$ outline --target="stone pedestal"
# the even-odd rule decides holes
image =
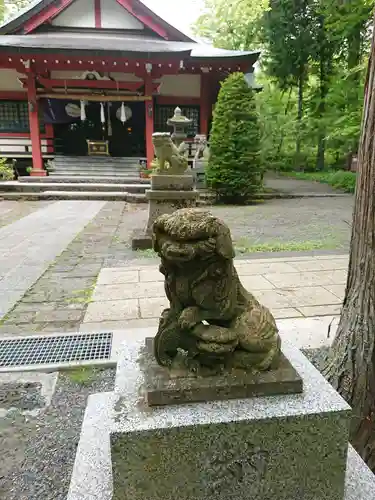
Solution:
[[[198,189],[206,189],[207,187],[205,175],[205,173],[207,162],[204,160],[196,160],[193,167],[192,172],[194,180],[195,188]]]
[[[128,339],[123,346],[118,367],[114,393],[97,394],[89,397],[72,477],[68,500],[177,500],[334,500],[375,500],[375,478],[364,463],[348,444],[349,407],[299,351],[284,343],[283,353],[303,379],[304,393],[298,394],[149,408],[145,404],[142,391],[144,380],[143,371],[139,363],[139,354],[146,341]]]
[[[151,177],[151,190],[146,190],[146,196],[149,202],[148,221],[145,230],[134,234],[132,240],[132,249],[136,250],[152,248],[152,226],[156,218],[164,214],[168,214],[182,208],[186,208],[195,207],[199,194],[194,188],[194,183],[193,176],[188,174],[180,175],[153,174]]]

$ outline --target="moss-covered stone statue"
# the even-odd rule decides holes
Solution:
[[[185,154],[186,147],[184,143],[181,143],[179,147],[174,144],[169,133],[154,133],[152,137],[154,147],[157,160],[155,172],[159,174],[178,175],[183,175],[186,171],[188,167],[188,160]]]
[[[153,227],[153,247],[161,258],[160,272],[165,275],[165,291],[171,306],[163,311],[154,343],[154,352],[157,362],[163,366],[171,366],[180,350],[186,351],[192,367],[205,367],[225,369],[237,368],[260,371],[276,368],[278,364],[281,343],[276,324],[271,312],[263,306],[242,286],[233,263],[234,251],[229,229],[221,220],[213,216],[210,212],[197,209],[181,209],[169,215],[163,215],[156,220]]]

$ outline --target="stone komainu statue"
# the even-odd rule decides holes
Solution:
[[[165,291],[171,306],[162,313],[154,344],[156,361],[162,366],[170,366],[179,349],[187,351],[189,358],[201,366],[265,370],[277,366],[281,344],[276,324],[271,312],[263,306],[242,286],[233,263],[234,252],[230,232],[227,226],[209,212],[196,209],[181,209],[169,215],[163,215],[156,220],[153,227],[153,247],[161,258],[160,272],[165,275]]]
[[[169,133],[153,133],[153,143],[156,156],[158,160],[158,166],[156,170],[160,174],[179,175],[184,174],[188,166],[188,162],[186,157],[183,153],[186,144],[182,143],[178,149],[173,142]]]

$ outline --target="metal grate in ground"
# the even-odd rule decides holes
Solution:
[[[113,334],[108,332],[102,333],[97,333],[77,334],[30,337],[0,339],[0,368],[11,368],[21,366],[45,365],[58,364],[65,364],[88,361],[101,361],[110,360],[111,356]]]

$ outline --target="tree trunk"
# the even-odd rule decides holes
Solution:
[[[279,156],[281,152],[283,146],[285,135],[285,129],[283,126],[280,133],[281,133],[279,143],[277,150],[277,156]],[[291,86],[289,91],[287,103],[285,107],[284,114],[285,117],[287,115],[291,105],[291,97],[293,89],[293,87]]]
[[[320,90],[318,110],[319,123],[318,138],[318,145],[316,163],[316,170],[324,170],[325,164],[326,134],[326,122],[325,118],[326,108],[326,101],[329,88],[329,83],[332,72],[332,60],[333,56],[332,52],[332,48],[327,37],[324,16],[319,16],[319,34],[320,32],[319,41],[320,48],[319,55],[319,72]]]
[[[324,20],[323,16],[319,16],[319,35],[320,48],[319,55],[319,69],[320,91],[318,110],[319,123],[317,156],[316,161],[316,170],[324,170],[325,162],[325,138],[326,134],[324,117],[325,111],[326,96],[328,91],[326,68],[326,46],[327,42],[325,32]]]
[[[297,160],[298,162],[301,150],[302,123],[303,111],[303,101],[304,79],[304,70],[302,67],[300,73],[298,80],[298,107],[297,122],[298,120],[297,128],[298,126],[296,141],[296,150]]]
[[[375,141],[375,33],[373,33],[372,45],[366,81],[365,100],[358,163],[358,173],[353,220],[348,278],[344,302],[337,334],[327,359],[323,372],[333,386],[353,408],[353,414],[350,432],[350,441],[368,464],[371,469],[375,471]]]

